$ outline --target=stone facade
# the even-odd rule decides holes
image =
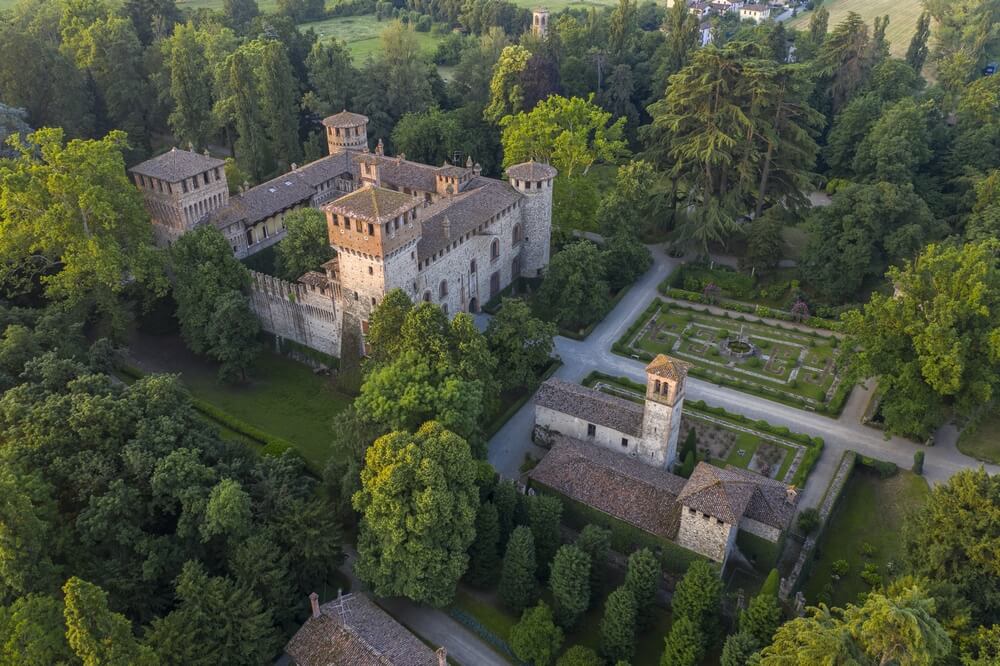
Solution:
[[[680,545],[715,561],[724,563],[735,542],[737,531],[732,524],[726,522],[721,519],[682,504],[680,515],[680,524],[676,541]]]
[[[342,321],[340,311],[335,305],[332,291],[321,274],[307,274],[303,282],[291,283],[268,275],[251,271],[250,306],[257,316],[263,329],[281,338],[288,339],[333,356],[340,356]]]
[[[549,10],[542,8],[532,10],[532,33],[535,35],[543,38],[547,36],[549,27]]]

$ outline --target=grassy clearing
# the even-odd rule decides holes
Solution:
[[[321,42],[335,38],[346,43],[356,65],[360,65],[369,55],[375,56],[381,49],[380,34],[390,24],[388,20],[378,21],[375,14],[339,17],[298,25],[301,30],[313,29]],[[413,32],[423,52],[428,55],[433,54],[441,38],[428,32]]]
[[[871,470],[858,466],[852,473],[817,550],[817,558],[803,591],[809,604],[821,601],[839,606],[857,601],[858,594],[869,590],[869,586],[860,576],[866,563],[876,565],[884,580],[899,572],[902,550],[899,535],[900,526],[905,515],[923,505],[930,493],[925,479],[903,469],[893,477],[884,480]],[[848,572],[837,581],[833,580],[833,563],[839,560],[846,560],[849,566]],[[865,544],[869,544],[874,551],[869,555],[864,554]]]
[[[981,460],[994,463],[1000,463],[1000,413],[994,413],[983,418],[974,428],[967,433],[963,433],[958,442],[958,448],[963,453]]]
[[[852,11],[858,13],[870,27],[876,16],[890,15],[890,22],[886,32],[887,39],[890,41],[892,54],[899,57],[905,55],[910,40],[915,32],[918,18],[922,10],[921,0],[828,0],[821,5],[830,12],[829,28],[831,29]],[[798,29],[807,29],[811,12],[803,12],[789,22],[790,27]]]

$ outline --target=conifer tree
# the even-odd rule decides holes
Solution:
[[[661,666],[697,666],[703,657],[705,649],[705,640],[698,625],[688,615],[674,616],[670,631],[665,640],[665,649],[660,661]]]
[[[751,656],[759,650],[761,646],[752,635],[741,631],[735,634],[728,636],[724,644],[720,662],[721,666],[746,666],[749,662]]]
[[[712,641],[716,635],[722,590],[722,583],[718,574],[707,561],[697,560],[690,565],[685,575],[676,587],[672,600],[673,619],[675,623],[681,617],[688,617],[699,630],[706,642]]]
[[[605,568],[607,559],[611,544],[611,532],[604,528],[592,524],[586,526],[577,537],[575,545],[590,557],[589,582],[590,596],[589,607],[593,605],[599,597],[603,588]]]
[[[601,635],[600,652],[608,661],[628,660],[632,658],[635,649],[636,627],[636,606],[634,597],[630,591],[623,586],[612,592],[607,598],[600,629]]]
[[[648,625],[651,608],[654,604],[656,593],[660,586],[662,571],[661,565],[655,555],[647,547],[630,554],[628,561],[628,566],[623,586],[632,593],[636,603],[637,617],[637,624],[640,630]]]
[[[765,594],[758,594],[750,602],[747,608],[740,613],[739,620],[739,632],[751,635],[760,647],[769,644],[782,619],[776,596]]]
[[[918,18],[916,31],[911,39],[905,58],[906,63],[910,65],[916,73],[920,73],[926,61],[929,51],[928,46],[928,42],[930,34],[930,22],[931,16],[929,12],[925,11]]]
[[[497,510],[499,530],[499,536],[498,547],[499,551],[503,551],[516,525],[516,519],[518,500],[518,491],[513,481],[507,480],[499,480],[493,492],[493,501]]]
[[[535,578],[536,564],[534,540],[530,528],[521,526],[514,529],[508,542],[503,561],[498,591],[502,602],[513,611],[520,612],[532,603],[536,595],[536,583]]]
[[[553,660],[563,641],[563,632],[553,621],[553,615],[551,610],[544,602],[540,602],[534,607],[524,611],[519,622],[510,630],[510,638],[511,646],[516,656],[520,659],[536,666],[548,666]]]
[[[557,552],[552,563],[550,581],[550,587],[554,599],[556,619],[561,626],[568,629],[574,626],[589,606],[590,596],[589,582],[590,564],[590,557],[578,547],[574,545],[563,545]]]
[[[500,561],[499,552],[499,526],[496,507],[492,502],[486,502],[480,505],[477,515],[475,528],[476,536],[469,550],[470,562],[466,578],[471,584],[481,587],[485,587],[495,580]]]
[[[527,506],[529,523],[533,537],[538,568],[537,573],[542,580],[546,577],[551,563],[560,543],[560,521],[562,510],[562,504],[557,498],[545,495],[536,495],[528,498]]]

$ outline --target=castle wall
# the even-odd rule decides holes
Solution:
[[[715,518],[686,506],[682,506],[680,524],[676,540],[678,544],[717,562],[724,563],[731,548],[733,547],[738,530],[731,524],[722,522]]]
[[[777,528],[746,517],[740,521],[739,529],[755,535],[774,543],[778,542],[782,532]]]
[[[340,311],[335,307],[334,296],[331,288],[324,289],[286,281],[251,270],[250,306],[257,316],[263,329],[277,336],[288,339],[335,357],[340,357],[342,324]]]
[[[641,440],[633,435],[621,432],[595,423],[595,432],[594,436],[588,436],[589,421],[539,405],[535,405],[535,425],[539,427],[603,447],[618,453],[635,455],[639,447]],[[627,440],[627,446],[622,445],[623,438]]]

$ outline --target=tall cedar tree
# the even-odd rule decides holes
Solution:
[[[657,592],[661,586],[662,569],[659,561],[650,549],[644,548],[630,554],[628,561],[628,566],[623,586],[632,593],[636,603],[637,615],[637,624],[640,631],[648,626],[651,616],[651,612]]]
[[[480,505],[477,515],[475,528],[476,536],[469,550],[469,567],[465,578],[472,584],[479,587],[486,587],[496,580],[496,573],[500,566],[499,543],[500,534],[497,510],[495,505],[491,502],[485,502]]]
[[[700,631],[706,646],[715,640],[718,627],[718,620],[722,591],[722,583],[718,574],[710,564],[703,560],[697,560],[690,565],[684,576],[677,585],[672,598],[672,609],[674,622],[681,617],[688,617]]]
[[[511,610],[520,613],[536,599],[536,564],[534,540],[530,529],[524,526],[520,526],[514,529],[507,544],[502,566],[498,590],[501,601]]]
[[[552,560],[561,543],[560,521],[562,513],[562,504],[559,499],[545,495],[529,496],[527,505],[528,515],[528,522],[533,535],[539,579],[543,580],[547,577]]]
[[[563,631],[554,623],[552,610],[541,600],[537,605],[523,612],[520,621],[510,629],[510,642],[516,658],[536,666],[550,666],[563,642]]]
[[[590,557],[589,581],[590,597],[589,606],[593,606],[600,596],[604,586],[605,569],[611,545],[611,531],[595,525],[586,525],[578,536],[575,545]]]
[[[549,584],[554,599],[556,619],[560,625],[568,630],[575,625],[589,606],[590,596],[589,576],[590,572],[590,557],[575,545],[562,545],[553,559]]]
[[[612,662],[623,660],[627,661],[631,659],[635,650],[637,615],[635,600],[631,592],[623,587],[619,587],[608,595],[605,605],[600,627],[600,652],[608,660]]]

